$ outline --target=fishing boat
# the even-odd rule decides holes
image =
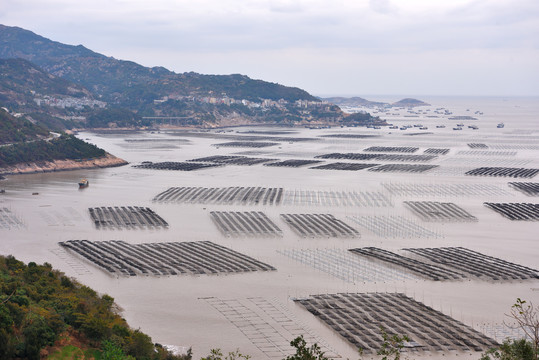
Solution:
[[[89,186],[89,183],[87,179],[81,179],[78,184],[79,184],[79,188],[85,188]]]

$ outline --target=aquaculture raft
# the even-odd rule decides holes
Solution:
[[[368,160],[375,159],[381,161],[400,161],[423,162],[430,161],[438,157],[435,155],[415,155],[389,154],[357,153],[330,153],[332,154],[327,154],[316,156],[316,158],[331,159],[363,160]]]
[[[455,280],[474,278],[496,281],[523,280],[539,278],[539,271],[490,256],[468,249],[460,247],[425,248],[406,248],[404,255],[373,247],[364,248],[350,249],[352,253],[381,262],[393,267],[399,267],[409,272],[427,279],[436,281]]]
[[[368,169],[369,171],[380,172],[396,172],[417,173],[422,173],[438,167],[438,165],[426,165],[404,164],[388,164],[380,166]]]
[[[318,137],[327,138],[333,138],[352,139],[357,139],[372,138],[376,138],[381,137],[380,135],[376,135],[358,134],[328,134],[326,135],[321,135]]]
[[[213,144],[213,146],[220,147],[241,147],[256,148],[260,148],[274,146],[279,144],[280,143],[272,142],[265,142],[243,141],[235,141],[233,142],[221,143],[217,144]]]
[[[405,201],[404,204],[415,214],[425,221],[446,222],[472,222],[477,221],[477,218],[460,207],[453,203],[447,203],[428,201]]]
[[[168,223],[161,217],[148,207],[129,206],[123,207],[97,207],[88,209],[92,220],[97,228],[116,228],[121,229],[144,228],[164,228],[168,227]]]
[[[152,243],[131,245],[123,241],[110,241],[94,242],[86,240],[70,240],[65,242],[60,242],[59,245],[78,254],[96,265],[113,274],[126,276],[149,275],[157,276],[168,275],[203,274],[236,273],[258,271],[271,271],[277,269],[255,259],[235,251],[208,241],[188,242]]]
[[[295,190],[294,190],[285,190],[282,205],[305,206],[349,206],[372,207],[393,207],[393,202],[381,192],[372,192],[368,191],[360,192],[330,191]]]
[[[329,164],[312,167],[308,168],[311,169],[332,170],[338,170],[355,171],[373,167],[374,166],[381,165],[379,164],[366,164],[348,163],[344,163],[339,162],[335,163],[331,163]]]
[[[332,359],[340,357],[324,340],[313,334],[311,330],[299,322],[292,313],[281,304],[276,304],[260,297],[252,297],[245,299],[224,299],[213,297],[204,297],[203,299],[236,327],[269,359],[281,359],[294,355],[295,349],[290,344],[290,339],[302,336],[308,344],[318,344],[326,357]]]
[[[473,149],[488,149],[488,146],[486,144],[482,143],[468,143],[468,146]]]
[[[333,215],[329,214],[280,214],[281,217],[290,227],[294,231],[301,237],[359,237],[360,235],[358,231],[340,220],[336,219]]]
[[[315,160],[309,160],[293,159],[289,159],[291,160],[287,160],[276,162],[262,164],[265,166],[280,167],[299,167],[303,166],[316,164],[321,162],[323,161]]]
[[[484,205],[493,210],[499,213],[505,217],[511,220],[528,220],[539,221],[539,204],[527,203],[493,203],[485,202]]]
[[[539,194],[539,183],[523,182],[509,182],[508,185],[530,196],[538,196]]]
[[[412,183],[382,183],[382,186],[388,190],[393,195],[399,196],[430,197],[444,197],[449,196],[453,197],[472,196],[510,196],[512,193],[497,185],[483,184],[450,184],[436,183],[432,184]]]
[[[217,188],[195,187],[172,187],[155,196],[153,200],[159,202],[192,203],[207,204],[240,205],[280,205],[283,194],[283,188],[247,187],[229,187]]]
[[[436,281],[441,280],[454,280],[464,278],[463,274],[435,265],[429,264],[382,249],[374,247],[367,247],[363,248],[350,249],[351,252],[363,256],[407,269],[407,270],[425,278]]]
[[[195,170],[220,166],[219,164],[206,164],[191,162],[163,162],[155,163],[146,161],[141,164],[137,165],[133,165],[133,167],[138,168],[144,169],[167,170],[191,171]]]
[[[417,220],[413,220],[398,216],[348,216],[347,218],[360,225],[382,238],[440,238],[444,236],[439,233],[423,227],[417,224]]]
[[[222,155],[218,155],[214,156],[211,156],[189,160],[187,161],[194,162],[208,162],[217,164],[236,165],[242,165],[249,166],[263,163],[268,162],[275,161],[278,159],[257,158],[253,158],[244,156]]]
[[[468,277],[476,277],[484,279],[497,281],[504,280],[521,280],[539,278],[539,272],[536,270],[477,252],[472,250],[461,247],[443,247],[441,248],[409,248],[404,250],[411,252],[424,258],[431,262],[465,274]]]
[[[212,211],[210,214],[213,221],[223,235],[228,236],[282,236],[282,230],[262,212],[257,212],[253,211],[249,212],[238,212]]]
[[[442,155],[446,155],[450,150],[451,149],[445,148],[429,148],[424,151],[424,154]]]
[[[416,147],[393,147],[377,146],[373,146],[368,148],[364,149],[364,151],[379,152],[394,152],[411,153],[415,152],[420,149]]]
[[[458,350],[463,351],[482,351],[498,345],[495,340],[489,338],[466,325],[450,317],[400,293],[350,293],[348,294],[333,294],[311,295],[311,297],[294,300],[307,310],[329,326],[351,344],[368,353],[374,353],[382,347],[383,341],[379,327],[383,327],[388,334],[407,334],[411,341],[405,343],[407,350],[440,351]]]
[[[498,167],[481,167],[466,172],[465,175],[486,176],[502,177],[525,178],[533,178],[539,171],[539,169],[520,168]]]

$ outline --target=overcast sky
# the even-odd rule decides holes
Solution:
[[[539,95],[539,0],[0,0],[0,23],[24,28],[53,40],[74,45],[81,44],[93,50],[118,59],[132,60],[146,66],[162,66],[177,72],[192,71],[209,74],[242,73],[250,77],[302,88],[316,95],[505,95]]]

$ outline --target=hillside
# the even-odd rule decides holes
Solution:
[[[0,256],[0,359],[24,358],[32,360],[54,356],[56,352],[63,352],[64,348],[73,353],[85,354],[89,357],[108,359],[124,359],[128,355],[137,359],[160,360],[178,360],[191,358],[188,356],[175,356],[160,346],[154,344],[149,336],[137,330],[133,330],[119,314],[114,299],[106,294],[102,295],[55,270],[47,263],[41,265],[31,262],[27,265],[10,256]]]
[[[124,160],[114,157],[94,145],[85,142],[72,135],[65,134],[51,133],[43,127],[36,125],[24,117],[14,117],[4,109],[0,109],[0,174],[11,174],[79,169],[87,168],[120,166],[127,164]]]
[[[33,106],[23,111],[52,115],[71,120],[79,127],[91,127],[84,121],[99,112],[95,107],[127,109],[140,117],[132,126],[149,123],[157,125],[173,116],[176,125],[212,127],[225,125],[262,123],[294,125],[299,124],[319,124],[340,123],[344,116],[338,106],[320,100],[301,89],[250,78],[244,75],[205,75],[192,72],[175,73],[162,67],[147,68],[131,61],[118,60],[92,51],[81,45],[71,46],[50,40],[24,29],[0,25],[0,59],[19,58],[31,62],[47,73],[77,85],[77,90],[95,103],[88,103],[73,101],[61,110],[52,107],[47,103],[32,99],[40,108]],[[27,94],[32,84],[25,84],[17,93]],[[103,119],[97,119],[96,123],[105,123]],[[32,104],[27,97],[26,104]],[[148,120],[141,123],[140,118]],[[58,96],[52,96],[56,101]]]
[[[0,109],[0,146],[6,144],[17,142],[35,140],[46,137],[50,134],[48,131],[42,127],[36,125],[24,118],[16,118],[3,109]]]

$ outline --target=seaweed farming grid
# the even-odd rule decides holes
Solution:
[[[285,223],[287,223],[292,230],[302,237],[359,237],[360,235],[358,231],[330,214],[280,214],[281,217]]]
[[[316,156],[316,158],[329,159],[335,159],[358,160],[370,160],[374,159],[380,161],[402,161],[419,162],[423,162],[430,161],[438,157],[435,155],[409,155],[395,154],[373,153],[332,153]]]
[[[494,156],[492,157],[501,156],[506,156],[510,157],[518,155],[516,151],[487,151],[475,150],[471,150],[469,151],[460,151],[455,155],[461,155],[482,156]]]
[[[419,280],[422,278],[396,267],[390,267],[370,261],[364,260],[346,250],[338,249],[324,248],[322,249],[294,249],[276,250],[280,254],[286,256],[296,261],[328,274],[334,277],[350,283],[371,282],[383,282],[413,280]]]
[[[489,184],[445,184],[441,183],[431,184],[409,183],[382,183],[381,185],[393,195],[399,196],[430,197],[434,197],[479,196],[513,196],[513,192],[507,191],[505,187]]]
[[[104,228],[119,229],[150,228],[168,228],[168,223],[151,209],[147,207],[131,206],[123,207],[97,207],[88,209],[93,222],[98,229]]]
[[[164,162],[154,163],[149,161],[145,161],[138,165],[133,165],[133,167],[143,169],[166,170],[190,171],[213,167],[220,166],[219,164],[206,164],[191,162]]]
[[[189,162],[207,162],[216,164],[235,165],[251,166],[267,162],[275,161],[278,159],[260,158],[255,158],[243,156],[228,155],[214,155],[216,156],[211,156],[189,160]]]
[[[181,275],[190,274],[194,275],[249,272],[258,271],[273,271],[275,268],[238,252],[208,241],[159,243],[129,244],[123,241],[108,241],[94,242],[86,240],[71,240],[64,242],[59,242],[60,246],[77,254],[112,274],[124,276],[151,275],[155,276],[170,275]]]
[[[385,238],[433,238],[435,239],[444,237],[442,233],[425,228],[417,224],[416,220],[409,219],[399,216],[395,216],[348,216],[347,218],[380,237]]]
[[[20,229],[24,227],[24,225],[21,219],[14,213],[9,209],[5,207],[1,207],[0,210],[0,229]]]
[[[483,176],[505,177],[522,178],[531,178],[535,176],[539,171],[539,169],[521,168],[495,167],[481,167],[469,171],[465,173],[466,175]]]
[[[442,166],[450,165],[465,166],[474,168],[480,166],[493,166],[500,167],[509,166],[507,167],[526,166],[533,161],[530,159],[513,158],[503,157],[492,158],[486,157],[487,158],[470,157],[460,157],[457,156],[444,159],[440,162]]]
[[[396,172],[417,173],[423,173],[438,167],[438,165],[426,165],[404,164],[385,164],[387,165],[378,166],[370,169],[367,171],[382,172]]]
[[[367,247],[363,248],[349,249],[352,253],[371,259],[402,268],[409,272],[421,277],[435,281],[446,280],[455,280],[464,278],[465,276],[461,273],[446,268],[416,260],[409,257],[400,255],[386,250],[374,247]]]
[[[356,171],[374,167],[379,165],[381,164],[366,164],[350,163],[334,162],[336,163],[331,163],[308,168],[310,169],[329,170],[335,170]]]
[[[364,151],[381,152],[394,152],[411,153],[415,152],[420,149],[416,147],[397,147],[377,146],[371,146],[371,147],[364,149]]]
[[[280,143],[272,142],[266,142],[244,141],[232,141],[234,142],[229,142],[223,143],[213,144],[213,146],[220,147],[238,147],[257,148],[261,148],[273,146],[277,145]]]
[[[537,270],[490,256],[468,249],[461,247],[444,247],[440,248],[412,248],[402,249],[417,255],[435,264],[448,268],[461,273],[468,277],[484,278],[497,281],[502,280],[521,280],[539,278],[539,273]]]
[[[282,236],[282,230],[271,220],[263,213],[254,211],[248,212],[216,211],[211,211],[210,215],[214,223],[223,235],[227,236]]]
[[[280,204],[283,196],[283,188],[247,187],[225,187],[221,188],[191,187],[172,187],[153,197],[153,201],[162,202],[189,203],[235,205],[233,204],[250,205],[276,205]]]
[[[523,182],[509,182],[508,185],[525,194],[531,196],[538,196],[539,194],[539,183]]]
[[[272,359],[282,359],[295,353],[295,349],[290,346],[290,340],[302,335],[308,344],[318,343],[327,358],[340,358],[333,349],[331,349],[327,343],[320,338],[314,335],[311,330],[296,320],[290,312],[276,306],[271,302],[260,297],[250,298],[244,300],[236,299],[222,299],[214,297],[202,298],[242,332],[254,345],[268,357]]]
[[[425,150],[424,149],[424,154],[442,155],[446,155],[451,150],[448,148],[429,148]]]
[[[447,222],[473,222],[477,221],[477,218],[455,204],[447,202],[447,203],[428,201],[404,201],[404,203],[410,210],[424,221]]]
[[[328,191],[291,190],[290,190],[285,190],[282,202],[282,206],[347,206],[370,207],[394,207],[392,201],[381,192],[372,192],[366,191],[362,192]]]
[[[382,325],[389,334],[407,334],[411,339],[406,350],[448,351],[454,350],[467,351],[482,351],[498,345],[493,339],[489,338],[466,325],[446,315],[408,297],[400,293],[348,293],[346,294],[331,294],[313,295],[309,297],[295,300],[311,313],[329,326],[350,343],[368,353],[373,353],[380,349],[383,343],[383,339],[379,329]]]
[[[315,160],[310,160],[292,159],[288,159],[290,160],[287,160],[276,162],[262,164],[265,166],[278,167],[300,167],[320,163],[323,161]]]
[[[539,221],[539,204],[527,203],[495,203],[485,202],[484,205],[493,210],[499,213],[505,217],[511,220],[526,220]]]

